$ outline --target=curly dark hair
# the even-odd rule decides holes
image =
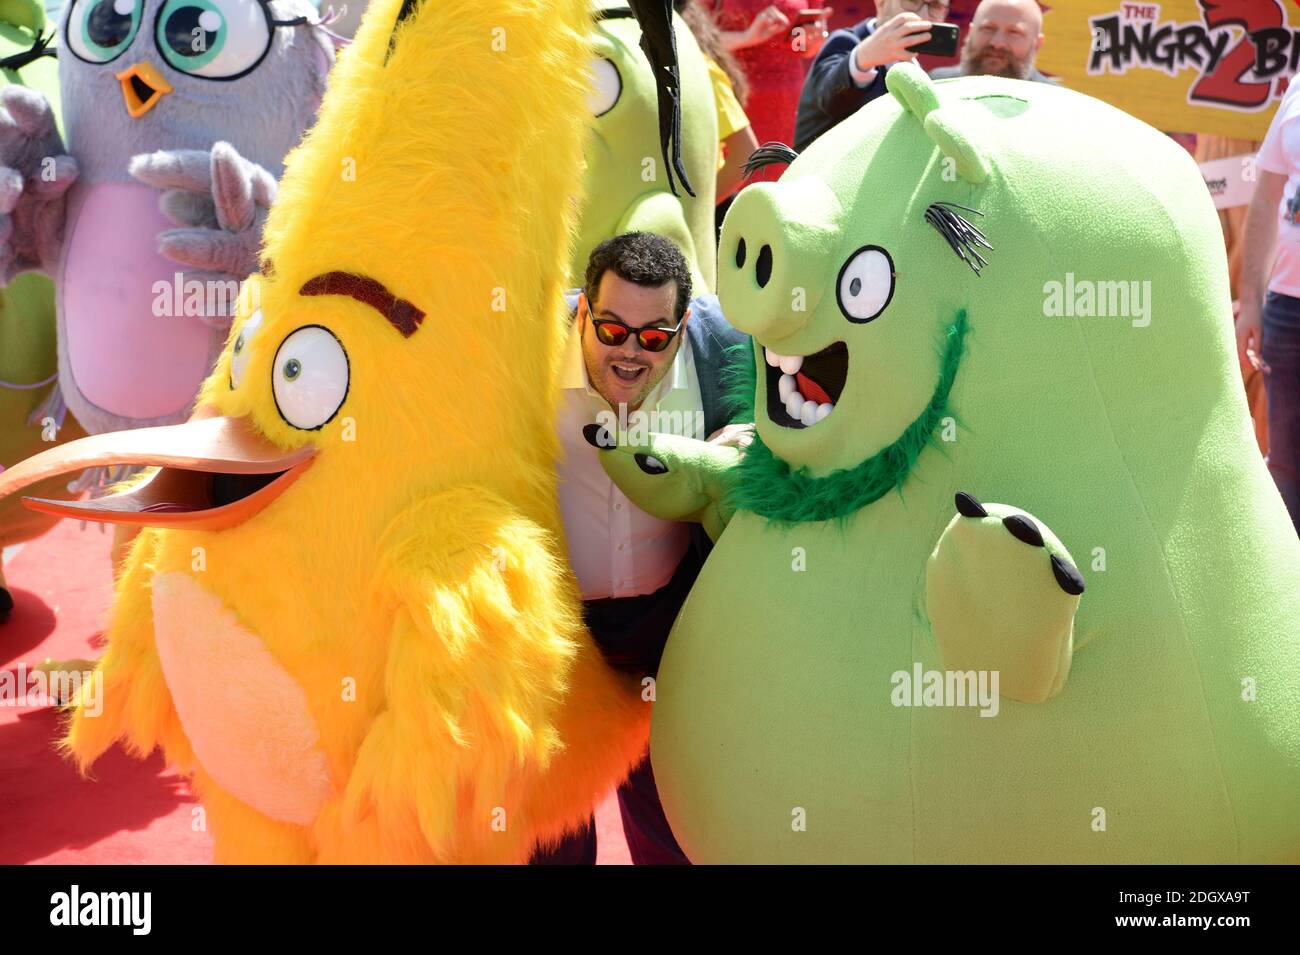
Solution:
[[[595,304],[602,278],[608,270],[625,280],[644,287],[660,287],[671,281],[676,282],[675,321],[681,323],[691,296],[692,286],[689,268],[683,255],[674,243],[660,235],[644,232],[629,232],[604,241],[592,251],[586,268],[584,289],[588,302]]]

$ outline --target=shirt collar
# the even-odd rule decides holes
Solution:
[[[581,347],[578,321],[576,317],[570,324],[561,370],[561,389],[566,390],[586,389],[589,394],[595,394],[589,383]]]

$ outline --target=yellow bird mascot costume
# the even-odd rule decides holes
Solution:
[[[152,464],[142,481],[107,499],[33,505],[86,519],[145,525],[121,578],[101,662],[103,714],[78,707],[65,744],[84,769],[118,739],[142,756],[161,744],[169,760],[194,777],[221,862],[518,862],[580,822],[644,749],[648,706],[606,666],[582,626],[577,591],[566,564],[555,492],[555,386],[573,202],[580,179],[591,18],[587,0],[376,0],[332,78],[318,125],[292,155],[267,226],[263,265],[189,424],[87,438],[28,460],[0,477],[0,497],[47,475],[99,464]]]

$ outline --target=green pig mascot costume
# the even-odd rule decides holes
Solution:
[[[602,241],[630,231],[652,232],[670,238],[681,250],[691,268],[693,286],[698,293],[714,290],[716,277],[715,204],[718,145],[716,110],[706,61],[683,18],[673,13],[675,43],[679,61],[681,167],[688,177],[689,191],[676,181],[661,154],[657,84],[652,69],[641,47],[642,31],[624,1],[600,0],[595,9],[593,84],[589,105],[595,118],[586,143],[583,204],[570,273],[571,286],[581,287],[590,252]]]
[[[1300,861],[1300,546],[1254,444],[1232,348],[1227,274],[1219,227],[1195,163],[1169,138],[1103,103],[1054,86],[983,77],[935,83],[907,64],[889,71],[890,93],[821,138],[777,182],[747,188],[727,216],[720,245],[720,297],[729,320],[755,338],[755,442],[743,453],[664,436],[602,452],[605,469],[648,511],[703,522],[717,543],[679,617],[659,671],[651,751],[670,824],[690,857],[700,862],[1137,863]]]

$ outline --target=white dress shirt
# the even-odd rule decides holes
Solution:
[[[571,327],[561,371],[559,425],[562,453],[559,465],[559,498],[571,562],[585,600],[630,597],[654,592],[669,582],[691,541],[689,524],[659,520],[639,509],[614,485],[600,465],[598,450],[587,443],[582,433],[585,425],[605,422],[613,411],[588,380],[576,319]],[[672,431],[703,440],[703,405],[690,342],[684,331],[673,364],[640,408],[650,431]],[[628,431],[636,429],[635,412],[627,418]]]
[[[855,47],[849,57],[849,69],[850,77],[858,88],[865,88],[875,81],[878,70],[874,67],[864,71],[858,68]],[[877,21],[874,17],[867,20],[868,36],[873,35],[877,27]]]

